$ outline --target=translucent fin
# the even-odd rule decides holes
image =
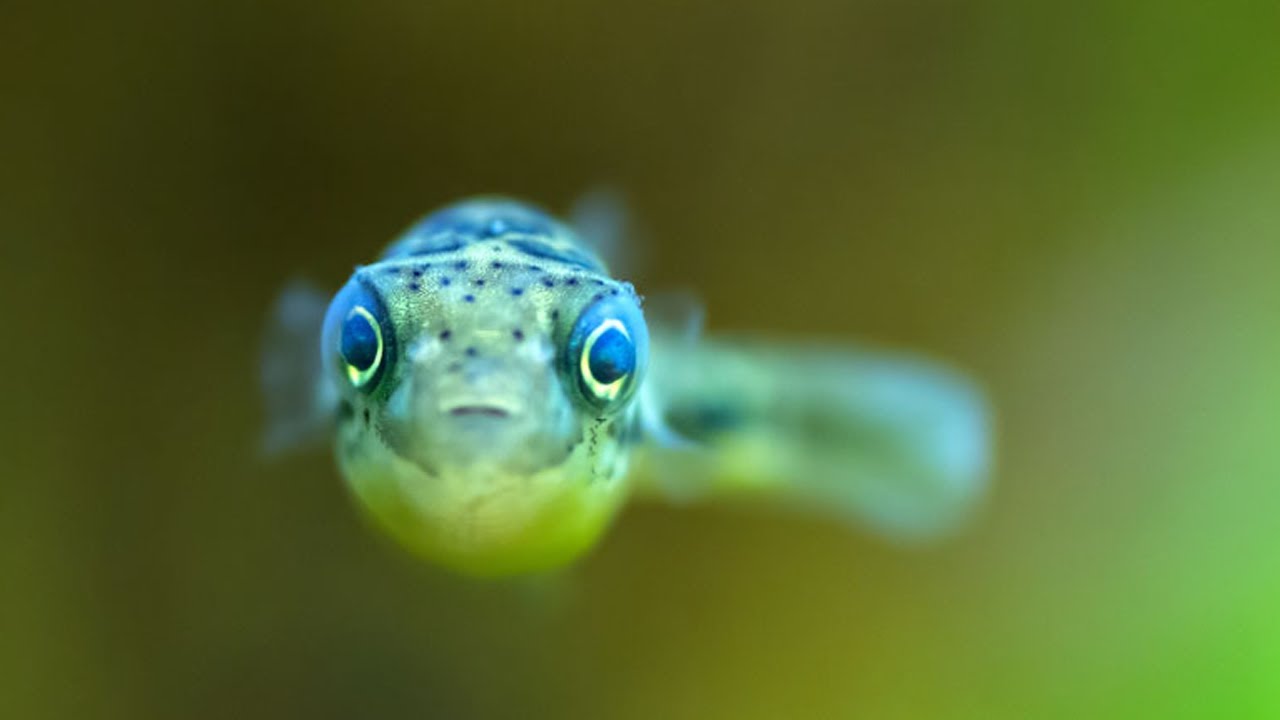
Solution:
[[[678,498],[747,498],[787,505],[846,518],[897,540],[924,538],[944,533],[963,521],[984,494],[989,470],[991,446],[989,410],[980,390],[963,376],[931,362],[898,354],[815,347],[794,347],[749,341],[704,343],[693,351],[655,338],[654,391],[666,427],[703,447],[700,453],[672,453],[656,447],[638,464],[654,476],[651,481],[659,491],[669,490],[677,474]]]
[[[990,411],[982,393],[972,382],[955,372],[917,358],[867,355],[861,358],[830,358],[828,382],[846,384],[844,389],[830,393],[836,419],[832,428],[815,440],[816,451],[808,466],[815,480],[814,497],[895,539],[920,539],[948,532],[968,518],[986,490],[990,468],[991,442]],[[823,369],[815,367],[815,378],[822,378]]]
[[[705,317],[704,306],[692,291],[672,291],[644,297],[643,308],[646,322],[654,333],[663,338],[668,353],[694,352],[702,335]],[[695,445],[672,430],[664,421],[665,411],[652,383],[646,383],[641,390],[640,415],[642,432],[646,441],[670,449],[689,449]]]
[[[671,338],[686,348],[692,348],[702,336],[705,324],[705,306],[697,294],[689,290],[676,290],[646,295],[643,300],[643,310],[647,323],[653,332]]]
[[[599,186],[588,191],[575,200],[569,212],[570,223],[579,236],[605,263],[612,273],[632,274],[642,262],[640,243],[637,239],[638,233],[622,193],[610,186]]]
[[[273,308],[264,334],[260,381],[263,393],[266,422],[261,448],[264,453],[273,455],[315,444],[324,439],[330,427],[338,398],[332,385],[323,381],[323,367],[320,341],[328,297],[304,281],[294,280],[279,296]]]

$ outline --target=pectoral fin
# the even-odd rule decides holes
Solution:
[[[265,425],[261,445],[262,452],[272,455],[317,444],[328,436],[338,399],[332,384],[325,381],[320,341],[328,297],[306,282],[294,281],[281,293],[272,309],[263,338],[260,381],[264,399]]]

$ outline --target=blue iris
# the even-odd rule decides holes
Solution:
[[[625,376],[634,370],[636,361],[635,348],[631,340],[617,328],[609,328],[598,337],[589,352],[588,364],[591,374],[597,382],[608,385]]]
[[[374,363],[377,358],[380,342],[377,331],[365,314],[353,313],[348,317],[343,326],[340,344],[340,352],[347,363],[361,371],[368,370]]]

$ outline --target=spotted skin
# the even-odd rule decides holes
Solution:
[[[473,200],[439,211],[411,228],[373,264],[358,268],[330,307],[322,350],[344,409],[337,414],[337,460],[360,503],[377,521],[409,547],[434,560],[475,574],[504,574],[563,564],[593,543],[627,495],[626,456],[614,438],[639,421],[633,395],[602,405],[581,393],[572,360],[563,356],[579,317],[595,307],[618,308],[639,336],[645,333],[638,295],[630,284],[608,277],[599,258],[577,245],[569,229],[531,206],[502,200]],[[373,308],[389,346],[381,378],[367,387],[352,387],[342,341],[354,308]],[[627,387],[640,383],[644,368],[638,368]]]
[[[980,494],[988,464],[987,413],[981,394],[960,375],[921,361],[878,353],[743,340],[697,340],[668,319],[651,333],[634,287],[614,277],[570,227],[531,205],[500,198],[475,198],[444,208],[412,226],[372,264],[359,267],[327,307],[320,344],[324,368],[316,397],[333,397],[337,461],[360,506],[391,535],[423,557],[465,573],[490,576],[536,571],[565,565],[590,549],[629,497],[751,498],[815,509],[898,535],[925,535],[952,525]]]

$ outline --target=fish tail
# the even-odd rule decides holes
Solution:
[[[786,505],[849,520],[892,538],[913,539],[943,534],[966,518],[984,494],[990,469],[991,423],[987,402],[977,386],[958,372],[916,357],[885,352],[814,346],[783,346],[748,340],[674,344],[657,338],[651,376],[653,399],[667,428],[688,441],[679,447],[654,448],[640,453],[637,461],[644,486],[674,499],[748,499]]]

